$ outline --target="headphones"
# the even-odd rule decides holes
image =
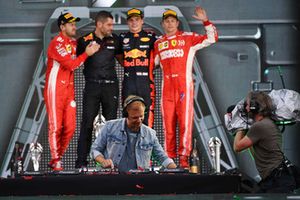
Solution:
[[[249,102],[249,114],[255,115],[256,114],[260,114],[264,116],[272,116],[274,113],[275,108],[271,98],[266,93],[262,92],[254,91],[256,92],[250,92],[248,96]],[[246,112],[247,101],[246,103],[247,99],[244,104],[244,109]]]
[[[134,95],[129,95],[124,101],[123,109],[122,113],[123,117],[127,118],[128,116],[127,107],[132,103],[138,101],[142,102],[146,109],[146,105],[144,99],[142,97]]]
[[[260,105],[255,99],[252,98],[251,97],[250,102],[249,108],[251,113],[256,114],[260,112],[261,112]]]
[[[254,114],[259,114],[257,113],[261,112],[260,105],[255,99],[253,96],[254,96],[253,93],[250,93],[249,96],[249,113]],[[247,104],[247,98],[244,102],[244,106],[243,110],[246,115],[247,112],[247,108],[246,110]]]

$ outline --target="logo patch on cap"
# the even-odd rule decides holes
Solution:
[[[168,9],[168,10],[164,12],[162,17],[164,18],[162,19],[168,18],[166,17],[172,16],[176,18],[177,20],[177,14],[174,10]]]
[[[70,13],[67,13],[63,16],[67,19],[68,19],[74,16]]]
[[[140,15],[141,13],[141,11],[137,9],[132,9],[128,11],[127,14],[128,15],[136,14]]]
[[[142,11],[138,9],[134,8],[133,8],[127,11],[127,21],[130,17],[134,16],[138,16],[142,18],[144,17],[142,16],[144,16]]]
[[[69,23],[76,22],[80,21],[80,18],[79,17],[75,17],[70,13],[69,12],[67,13],[61,14],[58,19],[57,22],[58,22],[58,26],[62,25],[66,23]]]

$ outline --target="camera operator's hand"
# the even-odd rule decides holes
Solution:
[[[235,152],[239,152],[243,150],[252,146],[253,144],[253,142],[248,138],[246,134],[246,130],[242,129],[237,131],[234,139],[234,146],[233,144],[234,150]]]
[[[241,129],[238,129],[235,134],[237,136],[238,135],[242,137],[244,137],[246,134],[245,130]]]

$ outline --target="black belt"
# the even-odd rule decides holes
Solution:
[[[86,79],[87,82],[92,82],[102,84],[112,84],[117,82],[113,80],[108,80],[100,79],[102,80],[92,79]]]

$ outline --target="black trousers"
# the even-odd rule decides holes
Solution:
[[[85,88],[83,92],[83,108],[81,126],[80,131],[80,135],[78,140],[77,153],[77,159],[75,165],[76,168],[79,168],[88,164],[87,159],[88,153],[89,155],[92,140],[93,122],[98,113],[101,105],[102,109],[102,114],[106,120],[117,119],[117,111],[119,103],[118,99],[119,95],[119,89],[118,80],[113,83],[103,83],[90,81],[86,81]]]
[[[122,85],[122,104],[126,98],[130,95],[136,95],[142,97],[144,100],[146,108],[144,118],[143,124],[148,125],[148,121],[150,109],[150,106],[155,103],[153,102],[152,101],[151,96],[151,92],[149,78],[147,77],[137,77],[135,74],[134,77],[129,77],[125,76]]]
[[[281,165],[272,171],[270,175],[260,182],[259,185],[260,189],[259,189],[258,193],[289,193],[294,192],[292,191],[296,189],[296,183],[292,173],[291,172],[287,167],[282,164]]]

